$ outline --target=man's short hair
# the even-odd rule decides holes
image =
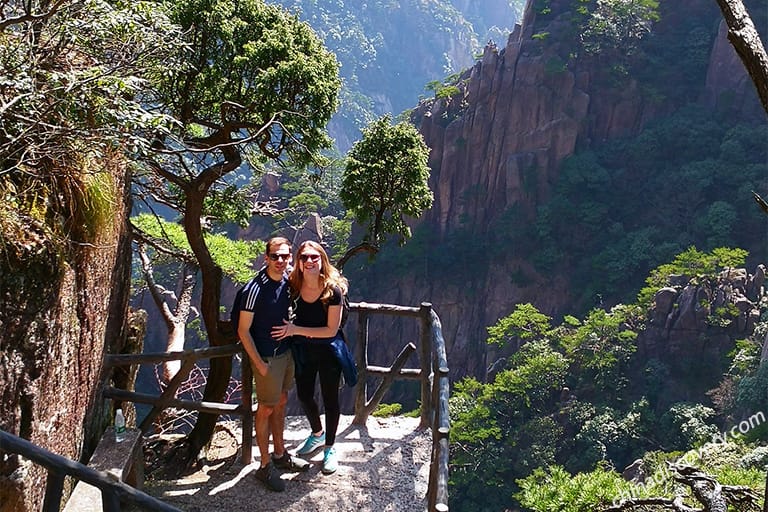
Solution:
[[[265,251],[265,255],[269,255],[273,246],[277,246],[285,244],[292,248],[292,244],[286,237],[273,237],[268,240],[266,244]]]

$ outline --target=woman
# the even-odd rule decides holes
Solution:
[[[273,337],[280,339],[293,336],[296,350],[296,386],[297,394],[311,427],[312,431],[296,455],[309,455],[324,445],[322,472],[328,474],[335,473],[338,464],[334,444],[340,416],[339,391],[342,368],[331,345],[336,336],[341,336],[342,300],[348,289],[348,282],[330,262],[325,251],[318,242],[306,241],[299,246],[296,265],[288,278],[294,300],[293,321],[287,321],[273,329]],[[314,398],[315,383],[318,375],[326,418],[325,431],[322,426],[318,404]]]

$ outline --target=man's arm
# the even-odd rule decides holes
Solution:
[[[254,313],[249,311],[241,310],[240,313],[238,327],[238,335],[248,356],[254,371],[257,371],[260,375],[265,376],[268,372],[268,366],[263,360],[257,350],[250,333],[250,327],[253,321]]]

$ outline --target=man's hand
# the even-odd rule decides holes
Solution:
[[[266,376],[269,370],[269,365],[260,358],[256,360],[252,360],[252,365],[255,370],[262,376]]]

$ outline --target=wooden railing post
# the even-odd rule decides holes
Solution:
[[[65,474],[61,472],[53,470],[49,470],[47,477],[46,487],[42,511],[45,512],[57,512],[60,510]]]
[[[120,512],[121,508],[120,503],[119,496],[115,493],[108,489],[102,490],[102,506],[103,512]]]
[[[420,425],[421,429],[430,426],[432,422],[433,413],[432,390],[431,390],[433,378],[432,351],[432,338],[431,319],[432,307],[431,303],[423,302],[420,306],[420,320],[421,318],[420,341],[421,348],[420,355],[421,379],[421,404]]]
[[[149,433],[155,420],[175,397],[179,387],[187,378],[196,363],[196,359],[190,357],[185,359],[179,370],[169,383],[150,411],[140,424],[139,429],[145,434]]]
[[[435,312],[430,311],[430,335],[433,341],[432,364],[435,371],[432,390],[432,400],[435,407],[432,426],[433,447],[427,496],[429,511],[448,512],[449,442],[450,428],[450,422],[448,406],[449,392],[449,373],[445,343],[439,318]]]
[[[243,351],[241,367],[242,383],[241,382],[242,396],[241,402],[242,446],[242,463],[245,465],[250,464],[252,460],[253,438],[253,405],[252,400],[253,376],[249,358],[247,353]]]
[[[368,328],[369,316],[367,311],[360,310],[358,314],[358,333],[357,337],[358,345],[356,352],[356,356],[358,371],[358,383],[356,387],[355,408],[355,416],[362,414],[365,410],[367,401],[368,353]]]

